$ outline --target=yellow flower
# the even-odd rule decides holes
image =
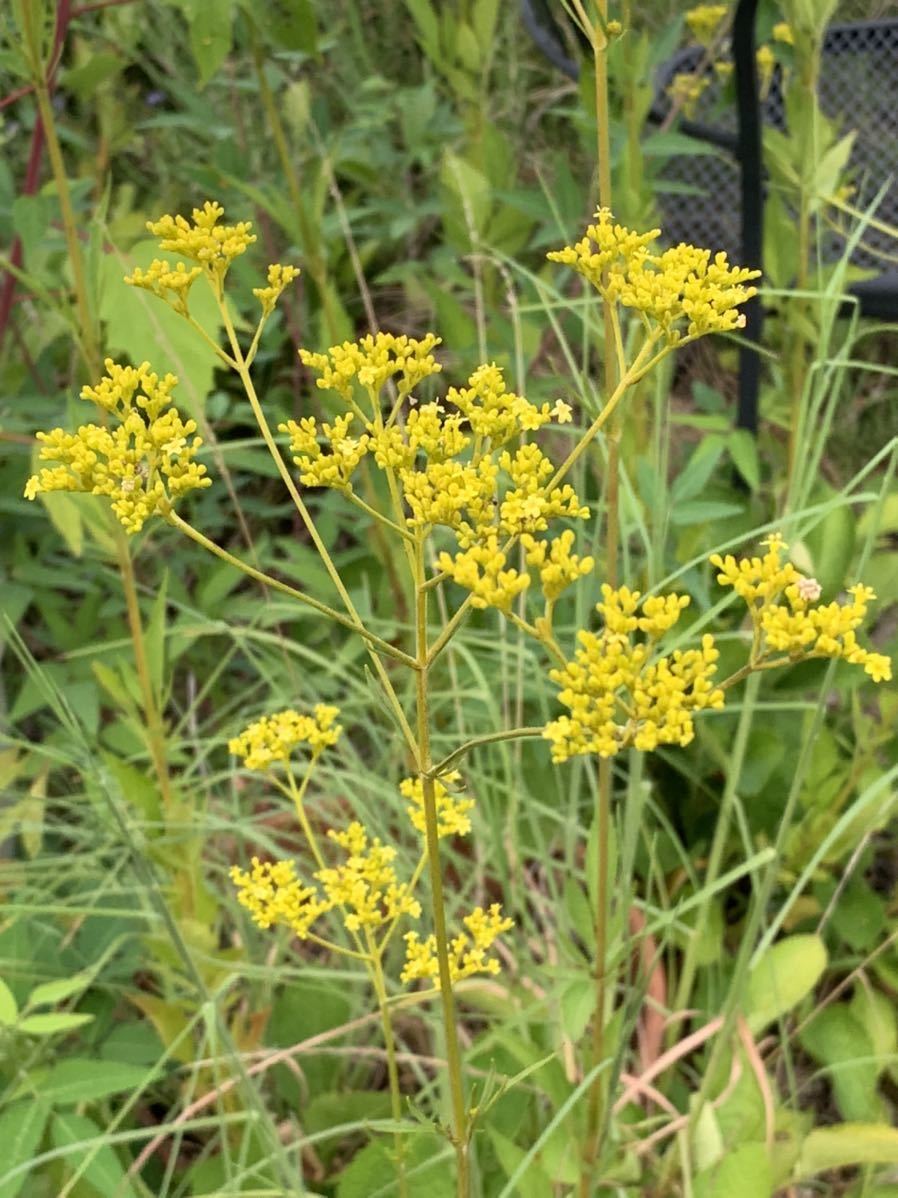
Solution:
[[[317,385],[320,389],[333,390],[347,400],[351,399],[354,379],[375,398],[389,379],[395,378],[400,396],[408,395],[419,382],[443,369],[431,352],[440,342],[440,338],[429,332],[421,341],[402,335],[378,333],[366,336],[357,342],[345,342],[340,346],[331,347],[326,353],[314,353],[301,348],[299,354],[303,363],[319,374]]]
[[[193,208],[192,222],[181,216],[164,215],[156,221],[147,222],[147,229],[160,240],[161,249],[180,255],[199,264],[206,272],[216,290],[220,292],[221,283],[233,260],[244,253],[256,239],[250,222],[241,222],[232,226],[218,224],[225,211],[217,202],[206,201],[202,208]]]
[[[794,43],[794,35],[791,27],[787,22],[783,21],[774,25],[772,31],[772,35],[775,41],[792,46]]]
[[[686,23],[693,35],[700,44],[707,46],[714,40],[728,11],[728,6],[724,4],[700,5],[688,10],[685,16]]]
[[[291,420],[278,426],[280,431],[290,435],[294,463],[300,467],[300,479],[306,486],[317,486],[351,490],[351,476],[368,451],[370,439],[367,433],[357,438],[349,437],[348,430],[355,417],[350,413],[335,417],[333,424],[325,423],[321,428],[328,445],[328,452],[323,451],[318,439],[317,423],[314,417],[305,417],[298,422]]]
[[[323,914],[331,910],[335,904],[328,899],[323,899],[314,887],[306,887],[296,876],[294,863],[286,860],[263,864],[257,857],[252,857],[252,870],[247,872],[234,865],[229,872],[238,892],[237,896],[239,903],[250,912],[254,923],[265,929],[277,924],[288,927],[300,938],[306,938],[312,924]]]
[[[458,771],[450,771],[434,781],[434,793],[437,815],[438,838],[467,835],[471,828],[469,813],[474,808],[474,799],[454,793],[450,788],[455,788],[462,778]],[[400,782],[400,793],[411,801],[406,810],[413,825],[423,836],[426,832],[424,809],[423,782],[420,777],[411,777]]]
[[[444,525],[456,531],[460,545],[465,548],[494,525],[497,467],[489,457],[483,457],[475,464],[467,464],[452,460],[428,463],[422,471],[404,470],[399,475],[405,499],[412,513],[408,520],[409,525],[422,531],[433,525]]]
[[[488,910],[478,907],[463,920],[466,930],[452,939],[450,946],[449,972],[452,983],[477,974],[496,975],[501,971],[498,958],[488,956],[489,952],[498,937],[513,926],[513,921],[501,915],[501,906],[493,903]],[[401,976],[403,983],[419,979],[430,979],[440,986],[435,937],[431,935],[421,942],[417,933],[409,932],[404,937],[406,944],[406,961]]]
[[[758,70],[760,92],[762,97],[766,96],[771,84],[776,61],[772,48],[767,44],[763,44],[756,50],[756,58]]]
[[[376,837],[369,845],[367,832],[359,822],[352,822],[344,832],[330,830],[328,836],[347,853],[347,861],[336,867],[319,870],[315,875],[330,902],[345,909],[344,922],[347,929],[354,932],[362,930],[372,931],[404,914],[417,918],[421,909],[407,884],[399,882],[392,864],[396,854],[395,849],[385,846]]]
[[[710,561],[719,571],[717,578],[721,585],[732,587],[746,603],[760,642],[757,651],[757,660],[761,661],[771,651],[783,653],[796,660],[806,657],[840,658],[851,664],[862,665],[866,673],[877,682],[891,679],[891,660],[886,656],[866,649],[858,644],[856,633],[866,616],[869,602],[876,597],[872,589],[859,583],[849,588],[850,601],[818,604],[821,589],[816,580],[806,578],[788,561],[781,560],[788,547],[778,533],[766,540],[767,551],[763,557],[736,559],[732,556],[711,555]]]
[[[548,253],[550,259],[570,266],[590,282],[606,300],[640,312],[672,346],[709,333],[731,331],[744,325],[744,317],[736,310],[756,293],[756,288],[746,285],[761,272],[730,266],[724,252],[712,257],[709,251],[683,244],[654,255],[648,248],[661,234],[657,229],[641,235],[615,223],[608,209],[598,210],[595,224],[588,227],[584,238],[571,247]]]
[[[535,444],[529,443],[518,448],[513,455],[507,450],[500,455],[498,465],[509,477],[513,485],[505,494],[499,506],[499,529],[507,535],[545,531],[549,520],[563,517],[586,518],[590,515],[589,508],[581,504],[573,488],[569,484],[550,488],[545,483],[554,473],[553,465]]]
[[[189,315],[188,295],[193,282],[203,273],[202,268],[198,266],[188,269],[183,262],[178,262],[173,269],[166,260],[154,259],[146,271],[136,268],[130,276],[126,276],[124,280],[127,284],[147,290],[170,304],[175,310],[184,315]]]
[[[570,552],[575,540],[574,531],[566,530],[552,541],[538,540],[526,533],[522,538],[528,567],[539,569],[540,581],[545,598],[550,601],[555,601],[567,587],[593,571],[595,562],[591,555],[582,558]]]
[[[460,390],[454,387],[449,389],[446,399],[458,409],[465,419],[475,437],[489,442],[492,448],[497,448],[524,431],[535,431],[549,423],[554,413],[547,403],[538,408],[523,397],[507,390],[502,371],[495,363],[478,366],[468,381],[468,387]]]
[[[630,746],[647,752],[663,744],[687,745],[694,737],[693,712],[723,706],[723,692],[712,684],[719,654],[710,635],[703,636],[700,649],[676,651],[668,656],[655,656],[655,642],[676,623],[689,597],[672,595],[645,600],[640,611],[640,594],[624,587],[614,590],[606,584],[602,585],[603,601],[596,606],[604,621],[602,633],[578,632],[579,647],[573,659],[549,675],[562,688],[558,698],[571,712],[549,723],[543,735],[551,742],[553,760],[561,762],[576,754],[595,753],[606,758]],[[636,632],[644,633],[648,641],[633,641]]]
[[[443,551],[439,556],[438,566],[458,584],[470,592],[471,604],[477,608],[495,607],[508,614],[516,597],[528,588],[530,581],[529,574],[521,574],[514,568],[505,569],[506,555],[500,549],[497,536],[493,533],[485,541],[474,544],[453,556]]]
[[[171,403],[171,393],[178,381],[171,373],[160,379],[145,362],[135,368],[122,366],[107,358],[107,374],[95,387],[85,386],[80,396],[95,402],[117,421],[117,427],[83,425],[72,435],[59,428],[36,434],[42,445],[39,459],[58,463],[53,468],[44,468],[26,482],[25,497],[33,500],[37,494],[55,491],[81,492],[111,497],[113,512],[129,534],[137,533],[152,515],[168,516],[176,500],[188,491],[212,485],[204,466],[193,461],[202,442],[195,434],[197,424],[191,418],[185,421]]]
[[[300,275],[300,269],[291,265],[271,264],[268,268],[266,287],[253,289],[253,294],[261,304],[263,317],[267,318],[271,313],[284,289]]]
[[[229,742],[229,752],[243,759],[247,769],[265,771],[278,762],[286,762],[297,747],[303,746],[309,749],[313,758],[317,758],[326,748],[336,744],[343,729],[335,723],[339,713],[338,708],[323,704],[316,704],[312,715],[306,715],[290,709],[257,720]]]

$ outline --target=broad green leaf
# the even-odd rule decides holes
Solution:
[[[744,1143],[727,1152],[723,1158],[712,1167],[701,1172],[693,1178],[692,1187],[693,1198],[771,1198],[774,1188],[771,1166],[764,1145],[759,1143]]]
[[[110,252],[103,261],[100,276],[100,317],[106,324],[106,343],[110,356],[123,355],[135,363],[149,360],[154,370],[161,374],[172,371],[178,378],[179,384],[174,393],[174,403],[181,411],[198,418],[201,414],[205,401],[212,388],[213,372],[219,361],[211,347],[180,317],[167,305],[147,291],[127,285],[123,280],[137,266],[146,269],[154,258],[163,256],[155,239],[136,243],[125,256]],[[215,342],[219,339],[220,317],[212,292],[205,279],[200,278],[190,291],[190,309],[193,316]]]
[[[118,1062],[94,1059],[70,1057],[60,1061],[45,1070],[36,1071],[25,1079],[23,1088],[40,1093],[43,1098],[57,1106],[72,1105],[76,1103],[95,1100],[126,1091],[135,1089],[145,1082],[148,1072],[144,1069]]]
[[[39,496],[53,525],[62,537],[70,554],[75,557],[80,557],[83,549],[84,537],[83,521],[79,503],[79,497],[61,492],[41,492]]]
[[[526,1155],[526,1150],[505,1136],[495,1128],[490,1128],[488,1132],[490,1141],[502,1168],[508,1178],[512,1177]],[[522,1198],[542,1198],[553,1191],[552,1181],[536,1161],[532,1161],[527,1167],[523,1176],[519,1177],[515,1184],[515,1194]]]
[[[721,437],[711,436],[702,440],[694,451],[683,469],[673,482],[671,489],[671,497],[674,504],[687,500],[692,499],[703,491],[714,472],[725,448],[725,443]]]
[[[7,1026],[12,1026],[16,1022],[18,1015],[18,1006],[15,997],[5,981],[0,978],[0,1025]]]
[[[409,12],[414,23],[424,51],[432,61],[439,65],[440,59],[440,32],[438,19],[435,9],[430,0],[405,0],[405,6]]]
[[[693,1146],[695,1163],[700,1170],[710,1170],[716,1166],[724,1154],[725,1148],[723,1137],[714,1109],[706,1102],[702,1106],[693,1131]]]
[[[114,1149],[103,1141],[103,1131],[91,1118],[71,1112],[56,1112],[51,1127],[51,1137],[56,1148],[73,1147],[65,1156],[66,1172],[70,1177],[80,1170],[80,1176],[104,1197],[127,1198],[134,1195],[135,1191]]]
[[[8,1177],[17,1167],[26,1165],[33,1157],[41,1140],[50,1110],[49,1105],[41,1098],[30,1097],[10,1105],[0,1116],[0,1198],[17,1198],[29,1176],[29,1171],[25,1169],[14,1177]]]
[[[418,1133],[406,1137],[406,1166],[409,1198],[453,1198],[455,1187],[449,1162],[453,1152],[447,1142],[430,1133]],[[386,1136],[371,1142],[358,1152],[341,1175],[337,1187],[337,1198],[396,1198],[396,1166],[392,1137]]]
[[[867,1030],[856,1018],[847,1004],[835,1003],[824,1008],[809,1023],[800,1036],[801,1045],[816,1061],[827,1068],[827,1072],[839,1110],[846,1120],[861,1122],[874,1122],[882,1117],[882,1103],[876,1091],[880,1066],[876,1060],[872,1039]]]
[[[757,1033],[792,1009],[813,990],[821,978],[827,963],[827,954],[822,938],[813,934],[790,936],[772,945],[751,971],[746,1006],[747,1021],[753,1033]]]
[[[22,1018],[18,1024],[18,1029],[25,1034],[36,1036],[47,1036],[67,1032],[91,1022],[94,1018],[94,1014],[71,1012],[54,1012],[33,1014]]]
[[[757,440],[746,429],[736,429],[729,435],[727,443],[731,457],[739,472],[753,492],[760,487],[760,465]]]
[[[882,1124],[843,1123],[839,1125],[815,1128],[804,1141],[796,1168],[796,1179],[809,1178],[824,1171],[858,1165],[898,1165],[898,1129]]]
[[[885,994],[868,984],[858,984],[855,988],[850,1004],[853,1015],[866,1030],[870,1038],[875,1055],[882,1065],[887,1065],[898,1049],[898,1013],[894,1004]]]

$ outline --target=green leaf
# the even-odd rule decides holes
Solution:
[[[82,497],[59,492],[41,493],[39,497],[45,508],[52,524],[62,537],[70,554],[75,557],[80,557],[83,549],[84,537],[83,521],[79,501]]]
[[[55,1105],[69,1105],[80,1102],[95,1100],[143,1086],[147,1076],[145,1069],[118,1062],[71,1057],[58,1062],[45,1071],[36,1071],[26,1078],[23,1084],[29,1091],[36,1090],[45,1099]]]
[[[31,1160],[41,1140],[50,1111],[49,1105],[42,1099],[29,1098],[10,1105],[0,1116],[0,1145],[2,1149],[0,1156],[0,1198],[17,1198],[29,1176],[29,1171],[25,1169],[14,1177],[5,1180],[17,1167],[27,1165]]]
[[[552,1181],[537,1162],[533,1161],[527,1166],[526,1171],[515,1183],[515,1195],[519,1198],[542,1198],[553,1192]],[[490,1128],[488,1132],[490,1140],[500,1164],[507,1177],[512,1178],[526,1154],[526,1150],[502,1134],[496,1128]]]
[[[876,1092],[877,1083],[880,1067],[875,1058],[873,1042],[866,1028],[859,1022],[846,1004],[831,1004],[817,1014],[801,1034],[800,1041],[803,1048],[817,1061],[826,1067],[840,1113],[848,1120],[860,1122],[873,1122],[882,1117],[882,1104]]]
[[[55,1013],[42,1013],[26,1016],[19,1021],[18,1029],[25,1034],[37,1036],[47,1036],[67,1032],[84,1025],[94,1020],[94,1015],[86,1013],[53,1012]]]
[[[82,991],[89,985],[93,975],[87,971],[82,971],[68,977],[56,979],[38,985],[30,993],[27,1004],[28,1009],[45,1005],[54,1005],[65,1000]]]
[[[729,1151],[718,1163],[694,1177],[692,1186],[693,1198],[770,1198],[774,1190],[772,1171],[765,1146],[759,1143],[744,1143]]]
[[[898,1129],[882,1124],[846,1123],[834,1126],[817,1128],[811,1131],[803,1143],[796,1169],[796,1179],[809,1178],[823,1171],[857,1165],[898,1164]]]
[[[760,465],[757,441],[746,429],[736,429],[729,435],[727,443],[731,458],[739,472],[752,491],[757,491],[760,485]]]
[[[671,487],[671,498],[674,505],[686,500],[692,499],[704,490],[716,467],[724,451],[725,443],[720,437],[711,436],[704,439],[693,452],[684,468],[675,479]]]
[[[672,524],[682,526],[698,524],[739,514],[744,510],[743,505],[719,501],[708,501],[696,500],[678,504],[672,508],[670,519]]]
[[[5,981],[0,978],[0,1025],[5,1026],[11,1026],[16,1023],[18,1016],[18,1006],[15,997]]]
[[[71,1112],[55,1113],[51,1127],[51,1137],[56,1148],[64,1148],[78,1146],[76,1150],[67,1153],[65,1158],[67,1174],[71,1175],[80,1170],[80,1176],[106,1198],[133,1198],[135,1191],[113,1148],[103,1142],[103,1131],[91,1118]]]
[[[751,971],[746,1004],[748,1025],[753,1033],[757,1033],[793,1008],[814,989],[826,968],[827,955],[823,940],[816,934],[789,936],[771,946]]]
[[[409,1198],[453,1198],[455,1187],[449,1163],[451,1151],[446,1141],[430,1133],[418,1133],[406,1138],[407,1147],[406,1166]],[[378,1139],[370,1143],[359,1152],[340,1176],[337,1188],[337,1198],[393,1198],[396,1193],[396,1165],[391,1141]]]
[[[441,58],[440,49],[440,35],[439,24],[436,13],[429,0],[405,0],[405,5],[411,16],[423,49],[427,55],[434,63],[439,64]]]

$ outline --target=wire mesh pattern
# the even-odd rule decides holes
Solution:
[[[898,227],[898,19],[830,26],[825,37],[819,91],[820,110],[844,133],[856,131],[847,175],[856,189],[851,198],[853,206],[864,212],[886,188],[875,213],[876,220]],[[677,74],[698,72],[709,81],[683,129],[710,143],[707,154],[674,156],[665,166],[659,184],[664,233],[670,242],[689,241],[724,250],[738,260],[740,245],[740,185],[738,164],[735,157],[736,109],[731,85],[721,80],[700,46],[677,53],[659,72],[655,116],[663,121],[671,106],[666,90]],[[895,270],[888,258],[898,256],[898,242],[886,231],[867,227],[852,259],[860,267]],[[784,131],[786,118],[779,67],[762,102],[762,118],[766,124]],[[826,236],[824,250],[837,256],[845,241],[835,233]]]

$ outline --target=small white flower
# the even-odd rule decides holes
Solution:
[[[814,602],[819,599],[822,592],[822,586],[816,579],[803,577],[798,580],[797,585],[798,592],[801,599],[810,602]]]

